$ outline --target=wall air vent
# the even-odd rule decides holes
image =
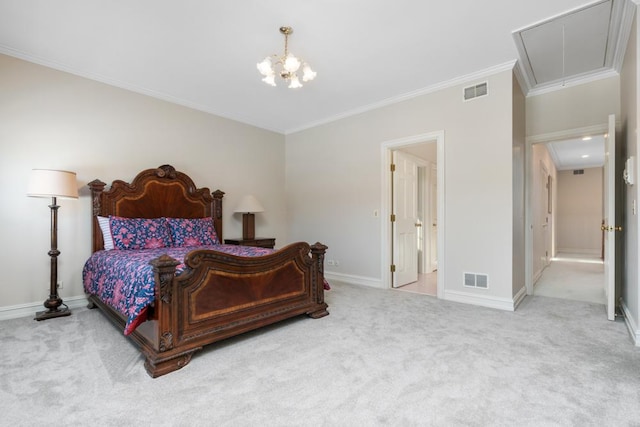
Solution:
[[[463,273],[463,285],[466,287],[471,287],[484,289],[488,289],[488,275],[484,274],[470,273]]]
[[[467,87],[463,89],[463,97],[464,101],[466,101],[479,97],[488,95],[488,82],[484,82],[479,84],[472,86]]]
[[[584,173],[584,169],[579,169],[577,170],[573,170],[573,174],[576,175],[583,175]]]

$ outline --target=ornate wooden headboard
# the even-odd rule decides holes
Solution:
[[[197,188],[191,178],[184,173],[176,171],[172,165],[163,165],[157,168],[145,170],[139,173],[130,184],[120,180],[115,180],[108,191],[104,191],[106,183],[96,179],[88,184],[92,194],[92,253],[104,248],[104,244],[102,234],[98,224],[96,216],[107,216],[111,215],[132,218],[155,218],[162,217],[185,218],[195,218],[212,217],[219,240],[223,242],[222,231],[222,200],[224,192],[217,190],[212,195],[208,187]]]

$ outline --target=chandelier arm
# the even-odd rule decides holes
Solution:
[[[303,73],[303,81],[307,82],[315,78],[316,73],[312,71],[306,61],[291,54],[291,59],[288,47],[288,37],[293,31],[292,27],[282,26],[279,31],[285,36],[284,55],[280,56],[276,54],[270,56],[276,60],[270,60],[268,65],[266,60],[258,64],[258,69],[265,77],[261,80],[270,85],[275,86],[274,75],[279,74],[282,79],[290,82],[289,88],[298,88],[302,86],[296,73],[302,65],[304,66]],[[281,68],[278,74],[275,68],[278,64]],[[269,66],[269,70],[263,71],[267,66]]]

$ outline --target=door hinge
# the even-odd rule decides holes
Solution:
[[[393,274],[396,270],[396,267],[393,263],[390,267],[390,270]]]
[[[391,222],[395,222],[396,220],[396,216],[395,214],[391,214],[390,219]]]
[[[395,172],[396,168],[396,165],[392,163],[390,166],[390,168],[391,172]]]

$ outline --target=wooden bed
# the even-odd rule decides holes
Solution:
[[[187,254],[184,261],[188,271],[176,276],[176,266],[182,262],[165,255],[151,261],[155,277],[155,301],[149,308],[147,321],[140,324],[129,336],[140,348],[146,359],[145,367],[150,376],[157,377],[181,368],[189,363],[193,354],[205,345],[302,314],[317,318],[328,315],[324,294],[323,260],[327,247],[319,243],[312,245],[299,241],[269,255],[256,257],[242,257],[211,250],[195,250]],[[93,209],[92,252],[103,250],[103,237],[96,216],[117,216],[131,218],[197,218],[212,217],[219,239],[222,243],[222,201],[224,193],[218,190],[211,194],[209,188],[197,188],[190,177],[167,164],[158,168],[141,171],[131,183],[115,180],[109,189],[105,190],[106,183],[96,179],[88,184],[91,190]],[[96,295],[88,294],[90,308],[99,307],[118,327],[124,327],[126,320],[124,316],[103,302]]]

